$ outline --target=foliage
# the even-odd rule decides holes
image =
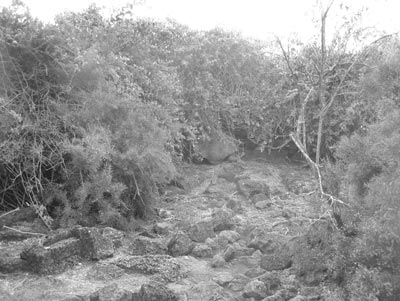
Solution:
[[[387,300],[398,300],[400,289],[398,285],[400,258],[400,242],[399,205],[398,201],[399,189],[400,137],[399,127],[400,111],[396,110],[385,115],[381,115],[379,121],[367,128],[365,134],[355,134],[349,138],[343,138],[337,149],[337,158],[342,166],[347,166],[347,184],[350,188],[354,185],[355,189],[349,189],[350,209],[345,209],[344,215],[350,215],[358,217],[356,238],[349,241],[343,247],[337,242],[338,250],[334,266],[342,266],[343,283],[348,295],[351,300],[376,300],[373,298],[383,298]],[[384,101],[380,106],[384,106],[388,103]]]

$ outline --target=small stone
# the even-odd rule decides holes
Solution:
[[[235,256],[249,256],[253,254],[256,250],[252,248],[248,248],[241,245],[240,243],[236,242],[232,244],[232,245],[235,250]]]
[[[232,274],[228,272],[225,272],[218,275],[212,279],[214,281],[221,286],[225,287],[226,286],[231,282],[234,278]]]
[[[267,297],[267,288],[265,284],[261,281],[257,280],[252,280],[245,286],[242,295],[246,298],[255,298],[256,300],[260,300],[266,297]]]
[[[265,270],[259,267],[254,268],[250,269],[245,273],[245,277],[246,276],[250,278],[255,278],[265,273]]]
[[[236,199],[231,198],[227,201],[226,206],[226,207],[230,209],[235,212],[240,212],[242,210],[242,206],[241,201]]]
[[[262,268],[268,271],[279,270],[283,270],[289,268],[292,264],[292,262],[291,257],[284,253],[279,253],[281,254],[266,255],[262,256],[260,263],[261,268]]]
[[[255,208],[259,209],[260,210],[270,207],[273,204],[270,201],[266,200],[262,201],[260,201],[256,203],[255,204]]]
[[[258,203],[259,202],[267,201],[269,198],[268,196],[262,193],[260,193],[255,195],[251,198],[251,202],[254,204]]]
[[[216,237],[213,229],[213,225],[211,221],[200,221],[191,226],[188,231],[188,234],[191,239],[196,242],[201,242],[199,243],[206,242],[204,241],[208,238]]]
[[[211,266],[214,268],[216,268],[224,266],[226,263],[222,255],[220,254],[216,254],[213,258],[211,262]]]
[[[156,223],[153,227],[153,231],[157,234],[161,235],[165,235],[168,234],[171,228],[172,227],[170,223],[164,222],[159,222],[161,223]]]
[[[212,220],[214,231],[219,232],[225,230],[229,230],[233,228],[234,224],[232,219],[234,215],[233,211],[229,209],[217,209],[212,212]]]
[[[271,254],[275,252],[281,247],[281,243],[275,240],[277,239],[274,238],[268,239],[261,239],[257,237],[255,237],[247,246],[254,249],[259,250],[263,253],[267,254]]]

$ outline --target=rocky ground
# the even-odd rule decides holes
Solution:
[[[40,220],[26,221],[4,228],[0,233],[0,300],[173,300],[196,300],[200,301],[217,300],[323,300],[319,284],[326,278],[326,267],[317,260],[305,263],[301,254],[313,251],[317,239],[309,234],[311,229],[326,227],[329,221],[321,218],[325,210],[315,192],[315,185],[310,172],[304,165],[286,162],[285,158],[271,157],[260,154],[245,156],[242,161],[224,163],[217,165],[187,165],[184,169],[184,190],[174,187],[166,187],[164,196],[154,204],[159,216],[154,220],[143,223],[137,232],[126,233],[110,228],[78,228],[58,230],[51,234],[41,235]]]

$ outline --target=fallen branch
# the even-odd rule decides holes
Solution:
[[[7,212],[1,215],[0,214],[0,219],[10,214],[20,210],[20,208],[19,207],[15,209]]]
[[[307,162],[311,168],[314,172],[315,176],[318,181],[319,190],[320,192],[321,198],[327,198],[330,205],[333,206],[337,203],[339,203],[346,206],[350,206],[349,205],[337,198],[332,195],[325,192],[324,192],[322,184],[322,179],[319,165],[314,162],[308,155],[305,149],[297,135],[295,133],[291,133],[290,136],[291,138],[305,158]]]
[[[13,228],[7,226],[3,226],[3,228],[17,232],[22,234],[35,235],[46,236],[46,234],[33,232],[29,232],[23,231]]]

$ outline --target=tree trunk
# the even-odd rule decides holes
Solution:
[[[320,158],[321,154],[320,154],[322,138],[323,125],[324,121],[324,115],[321,115],[319,118],[318,128],[317,139],[316,157],[315,161],[318,166],[319,164]]]

